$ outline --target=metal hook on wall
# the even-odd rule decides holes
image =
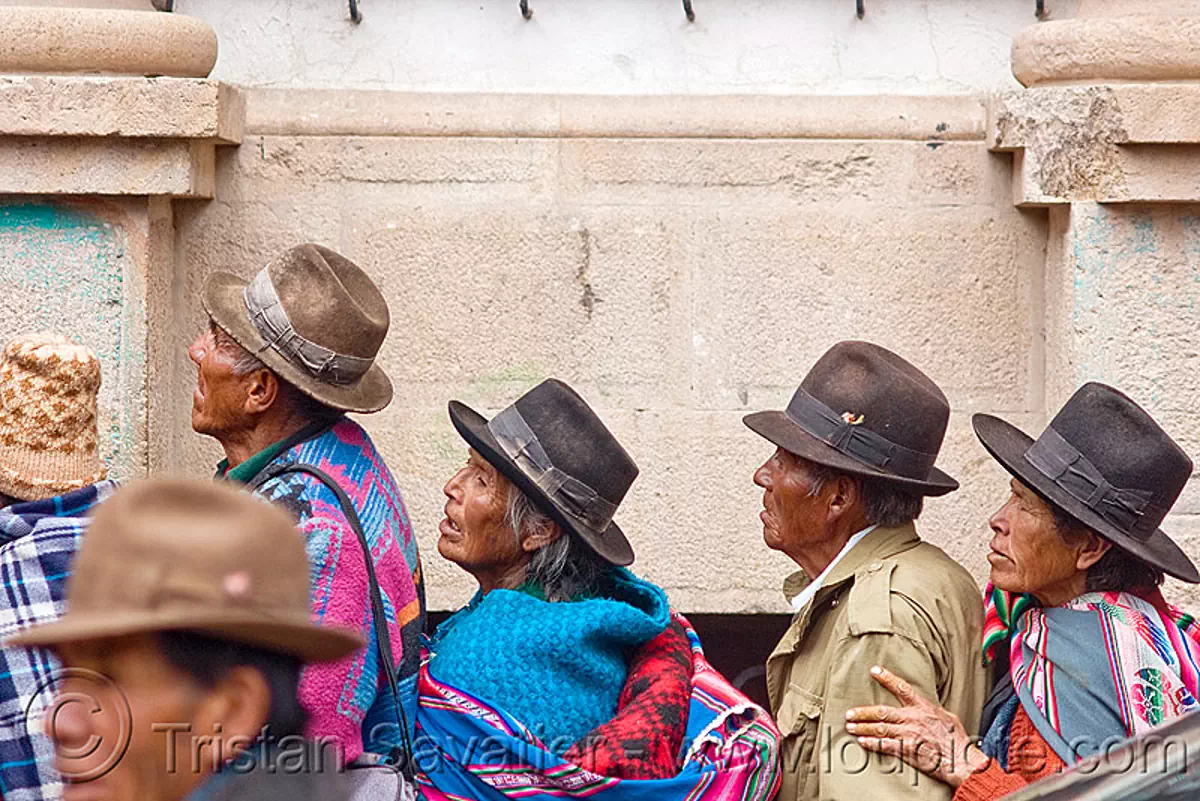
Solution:
[[[863,19],[865,13],[864,0],[856,0],[856,15],[859,20]]]
[[[683,5],[686,17],[689,22],[695,22],[695,14],[692,5],[692,0],[683,0]]]
[[[362,15],[358,7],[358,0],[349,0],[349,12],[351,21],[358,25],[362,20]]]
[[[533,11],[529,8],[528,0],[520,0],[519,4],[522,16],[526,20],[532,19]]]

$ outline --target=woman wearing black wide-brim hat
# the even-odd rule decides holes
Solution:
[[[904,706],[853,709],[847,726],[868,748],[901,755],[908,763],[957,787],[955,799],[996,799],[1167,720],[1200,708],[1200,627],[1191,616],[1166,603],[1159,588],[1165,574],[1190,583],[1200,583],[1195,565],[1159,527],[1193,472],[1192,461],[1145,411],[1115,388],[1091,382],[1079,389],[1036,440],[996,416],[976,414],[972,422],[983,447],[1012,475],[1010,499],[991,517],[989,605],[984,633],[984,657],[996,666],[997,683],[984,714],[982,747],[973,746],[956,718],[921,698],[885,668],[874,671],[877,678]],[[920,738],[939,747],[917,751],[904,745]]]
[[[578,791],[620,777],[620,786],[605,789],[610,798],[706,799],[709,785],[724,798],[742,797],[729,788],[767,786],[774,772],[771,724],[767,714],[727,684],[692,647],[685,620],[673,617],[664,590],[625,569],[635,559],[632,547],[614,517],[638,473],[633,460],[588,404],[566,384],[552,379],[538,385],[489,420],[458,401],[449,402],[450,420],[468,445],[466,462],[445,486],[445,517],[440,525],[439,554],[473,576],[479,589],[469,604],[446,620],[431,638],[417,723],[447,757],[446,764],[428,772],[428,781],[443,793],[473,797],[481,782],[510,791],[561,786]],[[470,752],[458,755],[455,749],[485,735],[493,744],[491,760],[512,769],[494,769]],[[725,764],[746,747],[765,751],[761,765]],[[714,742],[710,733],[735,715],[742,729]],[[471,709],[448,715],[447,700],[472,698]],[[654,790],[639,789],[632,780],[654,780]],[[711,773],[737,772],[714,782]],[[572,765],[584,768],[589,776],[575,776]]]

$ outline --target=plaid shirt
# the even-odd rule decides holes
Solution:
[[[23,628],[57,619],[63,613],[69,568],[93,508],[113,492],[116,483],[106,481],[48,500],[15,504],[0,510],[0,582],[4,593],[0,608],[0,638],[11,636]],[[54,746],[42,729],[42,717],[51,695],[43,691],[61,666],[57,659],[43,648],[1,647],[0,652],[0,797],[5,801],[27,801],[56,800],[62,797],[63,784],[54,768]]]

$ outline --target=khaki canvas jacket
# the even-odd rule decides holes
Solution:
[[[924,801],[945,801],[953,795],[951,787],[919,774],[894,758],[866,752],[845,730],[845,712],[853,706],[899,703],[870,677],[869,669],[878,663],[910,681],[919,692],[959,716],[970,734],[976,735],[986,693],[986,675],[981,660],[982,601],[980,591],[969,573],[938,548],[920,540],[912,523],[893,528],[876,528],[839,561],[809,604],[797,614],[767,662],[767,681],[772,712],[783,734],[783,781],[778,801],[810,800],[857,801],[920,799]],[[801,571],[785,581],[785,594],[794,598],[811,580]]]

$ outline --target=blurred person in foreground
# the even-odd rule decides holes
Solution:
[[[231,799],[339,799],[347,796],[337,752],[301,736],[306,715],[296,696],[302,665],[342,658],[360,648],[363,640],[353,631],[319,626],[309,620],[309,567],[303,545],[286,513],[243,494],[208,482],[160,479],[137,483],[116,491],[97,511],[80,548],[68,586],[66,613],[57,621],[34,626],[7,640],[5,644],[50,648],[63,664],[53,688],[56,700],[43,721],[55,747],[54,764],[65,780],[64,801],[165,801]]]
[[[22,626],[53,621],[64,612],[67,578],[93,509],[115,489],[98,454],[97,401],[102,371],[93,351],[52,332],[18,336],[6,344],[0,366],[0,519],[0,578],[5,600],[0,606],[0,638],[14,633]],[[0,649],[0,791],[6,801],[52,801],[61,797],[62,783],[53,763],[53,746],[38,722],[49,699],[43,688],[56,677],[60,662],[46,649],[6,646]]]
[[[431,638],[420,678],[417,756],[425,799],[496,801],[515,795],[585,795],[598,801],[628,799],[759,799],[772,799],[778,784],[778,734],[765,711],[748,700],[707,663],[689,623],[670,610],[664,590],[626,569],[635,557],[631,544],[614,517],[639,471],[633,460],[588,404],[568,385],[552,379],[539,384],[489,420],[457,400],[449,403],[450,420],[468,445],[466,462],[445,485],[445,517],[440,526],[439,553],[472,576],[479,589],[468,605],[447,619]]]
[[[1159,588],[1166,573],[1192,584],[1200,581],[1195,565],[1159,527],[1193,472],[1192,461],[1145,411],[1115,388],[1091,382],[1078,390],[1036,441],[1007,422],[983,413],[973,416],[975,432],[987,451],[1012,475],[1009,500],[991,517],[990,583],[983,649],[998,676],[984,711],[983,741],[977,745],[955,714],[936,705],[906,681],[904,670],[881,659],[871,673],[903,706],[877,705],[850,711],[847,728],[864,747],[901,757],[919,770],[956,786],[955,801],[992,801],[1196,708],[1200,690],[1200,627],[1193,617],[1166,603]]]
[[[340,661],[306,668],[299,694],[310,718],[310,735],[337,737],[343,743],[346,761],[400,760],[409,748],[416,708],[415,680],[425,612],[424,591],[417,546],[398,485],[367,432],[345,412],[373,413],[385,407],[392,398],[392,384],[375,359],[389,328],[388,304],[370,277],[354,263],[328,248],[308,243],[286,251],[248,281],[228,272],[209,275],[201,295],[210,323],[188,350],[198,370],[192,409],[192,429],[215,438],[226,452],[216,474],[286,508],[298,522],[312,566],[312,611],[317,621],[357,629],[369,646]],[[372,578],[379,587],[386,627],[376,636],[371,590]],[[395,675],[406,726],[397,724],[389,672]],[[390,667],[378,659],[380,641],[391,654]]]
[[[753,478],[763,490],[763,537],[768,547],[783,552],[802,568],[783,585],[795,613],[791,625],[767,661],[767,680],[772,709],[784,736],[782,800],[949,799],[951,787],[916,773],[895,760],[871,758],[845,730],[845,713],[851,707],[884,701],[887,693],[868,677],[869,666],[883,662],[900,666],[915,685],[963,718],[969,729],[977,725],[987,678],[979,658],[983,613],[978,588],[970,574],[940,549],[921,540],[914,525],[927,496],[940,496],[958,488],[958,482],[934,466],[951,412],[943,392],[916,367],[886,349],[863,341],[834,344],[809,371],[785,411],[758,412],[745,417],[745,425],[778,447]]]

